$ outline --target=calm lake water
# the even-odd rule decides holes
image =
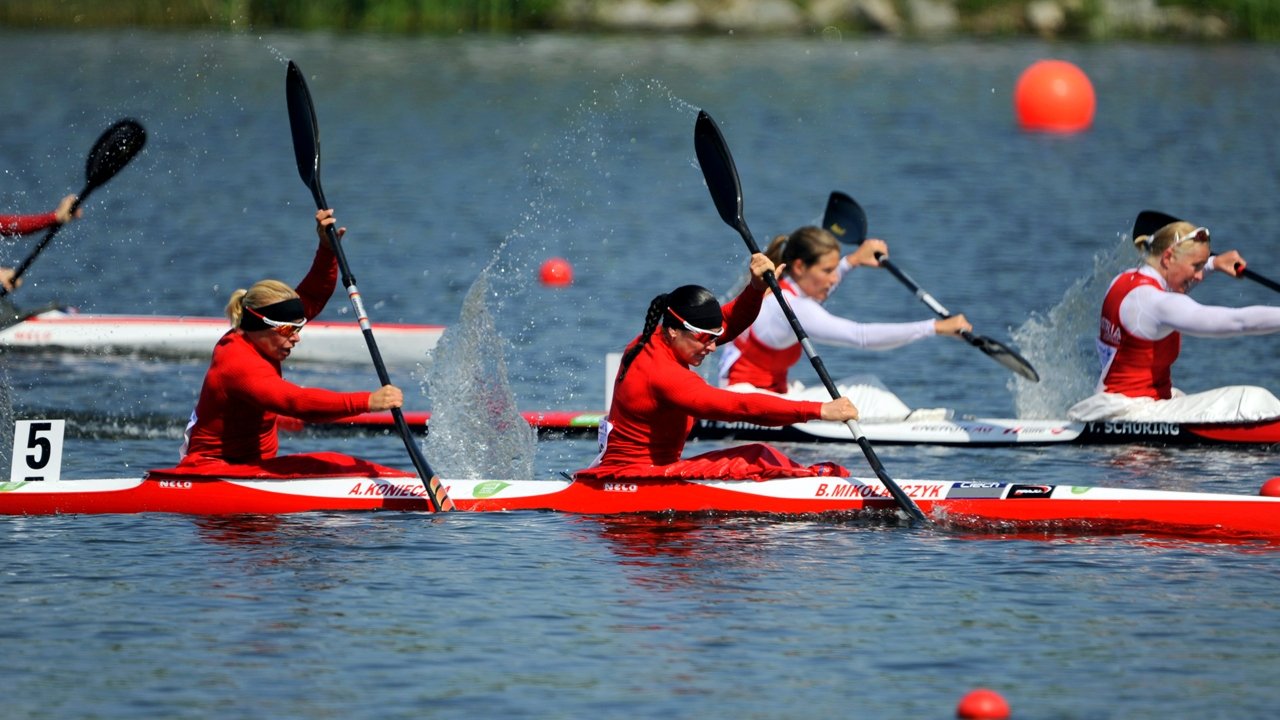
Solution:
[[[832,375],[875,374],[909,404],[983,416],[1056,417],[1089,386],[1099,287],[1127,261],[1123,239],[1139,209],[1161,209],[1210,226],[1218,249],[1239,248],[1257,271],[1276,278],[1280,149],[1274,129],[1280,50],[1269,46],[1089,45],[568,37],[411,39],[289,34],[48,33],[0,31],[0,209],[36,212],[82,186],[84,156],[102,129],[121,116],[137,116],[149,130],[148,149],[89,202],[84,220],[65,229],[31,269],[17,299],[29,307],[59,301],[93,312],[219,315],[231,291],[265,276],[299,279],[314,252],[313,204],[295,169],[283,91],[286,58],[306,71],[321,126],[324,190],[349,232],[344,245],[373,321],[442,323],[453,327],[430,366],[390,368],[411,406],[458,419],[425,441],[431,464],[445,476],[542,477],[590,462],[593,440],[531,442],[474,427],[477,402],[532,409],[600,409],[605,357],[635,335],[652,296],[688,282],[728,293],[746,265],[744,244],[717,216],[695,161],[691,132],[698,108],[718,119],[742,175],[747,220],[759,240],[817,221],[832,189],[855,195],[899,266],[982,333],[1018,344],[1046,380],[1031,387],[962,343],[934,339],[886,354],[824,349]],[[35,718],[782,717],[948,718],[965,692],[986,685],[1004,694],[1018,718],[1271,718],[1280,635],[1276,547],[1121,537],[1002,538],[851,522],[713,518],[589,518],[554,515],[455,516],[319,514],[277,518],[71,517],[1,519],[4,715]],[[128,476],[172,462],[205,367],[201,362],[0,355],[13,416],[71,418],[63,466],[66,477]],[[985,450],[886,447],[878,453],[894,478],[987,478],[1250,493],[1280,469],[1274,449],[1060,448]],[[1009,98],[1020,71],[1040,57],[1068,58],[1090,74],[1099,98],[1095,127],[1072,137],[1019,131]],[[1280,335],[1225,341],[1187,339],[1174,381],[1189,392],[1226,384],[1279,385]],[[858,272],[831,300],[832,309],[862,320],[905,321],[931,316],[889,273]],[[285,451],[338,450],[408,467],[394,436],[287,436]],[[306,384],[355,389],[376,385],[372,367],[292,367],[288,376]],[[1195,294],[1204,302],[1238,305],[1277,302],[1261,285],[1212,277]],[[834,460],[868,473],[857,447],[787,446],[800,461]],[[574,286],[554,291],[535,282],[539,263],[558,254],[574,263]],[[8,243],[0,260],[16,264],[32,243]],[[323,317],[352,317],[339,293]]]

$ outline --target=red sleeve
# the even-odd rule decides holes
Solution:
[[[45,214],[35,215],[0,215],[0,236],[16,236],[25,235],[49,228],[58,224],[55,212]]]
[[[245,366],[239,382],[228,388],[228,394],[231,399],[253,404],[280,415],[312,421],[342,417],[367,412],[370,392],[339,392],[318,388],[304,388],[289,382],[278,376],[268,364],[256,363],[251,366]]]
[[[713,387],[690,369],[681,369],[680,371],[664,372],[653,376],[652,390],[660,403],[676,407],[694,417],[728,422],[746,420],[760,425],[779,426],[821,418],[821,403],[814,401],[797,401],[766,393],[744,393]]]
[[[717,345],[723,346],[748,329],[758,316],[766,290],[755,290],[749,282],[738,296],[723,307],[722,311],[725,318],[726,330],[725,334],[717,340]]]
[[[320,314],[335,290],[339,272],[336,256],[327,240],[319,243],[312,265],[307,274],[295,289],[304,305],[306,319],[310,320]]]

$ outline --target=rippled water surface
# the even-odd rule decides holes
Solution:
[[[692,153],[693,117],[704,107],[721,123],[742,177],[747,221],[759,240],[817,220],[832,189],[856,196],[899,267],[983,333],[1018,344],[1047,381],[1030,387],[964,344],[934,339],[887,354],[823,349],[832,374],[873,373],[911,405],[985,416],[1057,417],[1088,383],[1098,287],[1128,260],[1123,236],[1144,207],[1187,216],[1213,229],[1215,248],[1239,248],[1259,273],[1280,278],[1275,84],[1280,53],[1267,46],[952,44],[641,38],[414,39],[312,35],[120,33],[0,33],[0,208],[34,212],[83,184],[83,157],[103,127],[128,114],[147,125],[149,145],[38,258],[16,298],[29,307],[58,301],[96,312],[218,315],[230,292],[264,276],[301,277],[315,245],[310,194],[296,175],[283,94],[286,57],[306,71],[321,125],[324,190],[350,232],[344,245],[374,322],[428,322],[454,327],[431,363],[390,369],[411,405],[457,419],[425,442],[432,465],[445,475],[544,476],[585,465],[595,452],[592,439],[532,442],[475,423],[477,405],[595,410],[603,404],[605,356],[638,332],[650,297],[691,281],[727,293],[746,264],[744,244],[716,215]],[[590,518],[545,514],[442,517],[380,513],[257,517],[79,516],[0,519],[6,717],[238,717],[808,717],[947,718],[968,689],[995,687],[1022,718],[1260,718],[1274,715],[1280,617],[1275,548],[1139,537],[977,536],[859,521],[729,518]],[[68,477],[116,477],[171,463],[205,368],[200,361],[0,355],[13,416],[69,418],[63,469]],[[1117,446],[1001,449],[879,447],[881,461],[895,478],[1000,479],[1249,493],[1280,470],[1273,448],[1191,449]],[[1065,138],[1019,132],[1009,95],[1022,68],[1045,55],[1072,59],[1091,75],[1100,101],[1092,130]],[[1186,341],[1174,380],[1190,392],[1225,384],[1278,385],[1280,337]],[[860,272],[830,301],[833,310],[864,320],[905,321],[931,316],[889,274]],[[396,437],[291,434],[285,451],[336,450],[408,467]],[[296,367],[288,375],[304,383],[356,390],[377,384],[371,367]],[[1195,294],[1204,302],[1238,305],[1277,302],[1261,285],[1212,277]],[[857,446],[786,446],[801,461],[835,460],[866,474]],[[558,291],[536,283],[538,264],[556,254],[573,262],[576,283]],[[7,244],[1,260],[12,265],[31,249],[28,241]],[[351,319],[340,293],[324,317]]]

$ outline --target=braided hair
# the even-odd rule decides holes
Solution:
[[[711,292],[702,286],[686,285],[653,298],[646,313],[644,326],[637,341],[626,351],[620,361],[617,382],[622,382],[630,365],[649,341],[661,320],[662,326],[670,328],[683,328],[683,324],[667,310],[672,309],[697,327],[715,327],[723,324],[723,317],[719,303]]]

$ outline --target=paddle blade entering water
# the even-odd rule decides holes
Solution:
[[[143,148],[146,142],[146,131],[138,121],[126,117],[112,125],[97,140],[86,160],[86,181],[89,188],[97,187],[107,182],[129,163]],[[82,196],[89,194],[85,192]]]
[[[866,239],[868,230],[866,214],[861,207],[851,196],[839,191],[834,191],[830,195],[824,215],[823,227],[833,234],[841,243],[859,245]]]
[[[1022,377],[1033,382],[1039,382],[1040,378],[1037,372],[1029,362],[1018,353],[1000,342],[985,336],[977,336],[966,333],[966,339],[973,345],[1008,369]]]

